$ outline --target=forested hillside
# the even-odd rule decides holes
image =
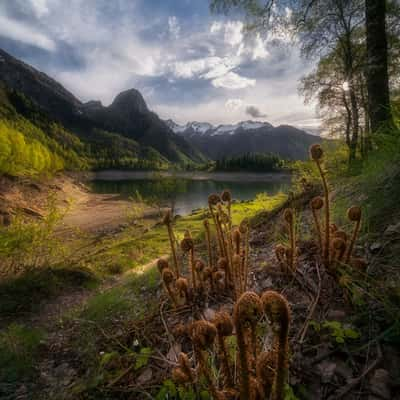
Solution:
[[[82,103],[53,79],[0,50],[0,67],[1,97],[0,102],[3,124],[8,127],[1,130],[4,151],[3,164],[13,161],[17,165],[1,170],[11,174],[36,174],[40,172],[53,172],[64,169],[126,168],[135,169],[164,169],[174,165],[178,167],[199,163],[205,160],[201,153],[192,147],[182,138],[174,134],[156,115],[150,111],[140,93],[132,88],[118,95],[109,108],[95,102]],[[15,129],[19,134],[12,135],[9,129]],[[15,136],[15,140],[11,141],[9,136]]]

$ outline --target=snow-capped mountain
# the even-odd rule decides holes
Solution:
[[[312,135],[300,129],[287,125],[283,125],[276,127],[267,122],[257,121],[243,121],[236,124],[231,124],[214,126],[210,123],[190,122],[185,125],[180,125],[169,119],[166,123],[176,134],[184,137],[193,146],[198,149],[205,155],[211,159],[219,159],[223,157],[235,156],[247,153],[274,153],[286,159],[306,159],[308,156],[308,149],[311,144],[320,141],[320,138]]]
[[[174,132],[183,136],[191,136],[195,134],[211,136],[220,135],[232,135],[240,131],[252,130],[257,129],[264,127],[270,128],[274,127],[270,123],[266,122],[254,121],[243,121],[236,124],[229,124],[214,126],[212,124],[205,122],[206,123],[196,122],[189,122],[184,125],[180,125],[176,123],[172,120],[167,120],[166,123]]]

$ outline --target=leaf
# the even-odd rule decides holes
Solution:
[[[341,336],[336,336],[336,342],[341,344],[345,343],[345,341],[343,337]]]
[[[200,393],[200,399],[203,400],[211,400],[211,397],[208,391],[204,390],[203,389]]]
[[[137,370],[148,364],[149,358],[152,353],[152,349],[147,347],[141,349],[139,354],[137,357],[134,369]]]
[[[299,400],[299,399],[294,393],[293,389],[290,385],[286,384],[285,385],[284,392],[285,390],[284,396],[284,400]]]
[[[348,328],[349,329],[345,329],[344,332],[345,336],[352,339],[356,339],[360,337],[360,334],[356,331],[354,329]]]
[[[117,357],[118,357],[119,354],[116,352],[113,352],[109,353],[104,353],[101,358],[100,363],[100,367],[103,367],[109,363],[109,362]]]

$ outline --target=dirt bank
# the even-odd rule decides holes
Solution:
[[[65,215],[58,231],[64,232],[74,229],[92,233],[110,231],[127,222],[128,217],[133,211],[134,207],[145,217],[153,216],[156,211],[146,206],[138,204],[134,206],[132,202],[120,199],[117,195],[94,194],[78,179],[72,176],[61,175],[50,179],[44,179],[37,181],[7,176],[0,177],[0,224],[8,224],[12,217],[19,213],[29,218],[43,218],[46,214],[51,199],[54,195],[56,205]]]

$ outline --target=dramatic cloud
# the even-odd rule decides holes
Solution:
[[[38,31],[34,28],[13,20],[0,15],[0,36],[4,37],[27,44],[41,48],[45,50],[52,51],[56,50],[56,46],[55,42],[44,34]]]
[[[150,2],[146,0],[72,0],[67,3],[63,0],[12,0],[0,2],[0,47],[57,79],[83,101],[97,99],[108,105],[120,91],[133,86],[142,92],[150,108],[165,118],[171,118],[182,124],[190,120],[208,121],[214,123],[232,123],[248,118],[266,118],[262,110],[268,110],[268,120],[274,124],[289,123],[299,126],[318,126],[313,105],[305,105],[297,93],[298,79],[310,70],[313,65],[299,58],[298,48],[288,48],[289,38],[286,32],[275,32],[266,36],[260,33],[246,34],[243,29],[243,23],[235,18],[210,15],[207,1],[155,0]]]
[[[246,113],[247,114],[254,118],[263,118],[267,117],[267,115],[263,113],[255,106],[247,106],[245,111]]]

